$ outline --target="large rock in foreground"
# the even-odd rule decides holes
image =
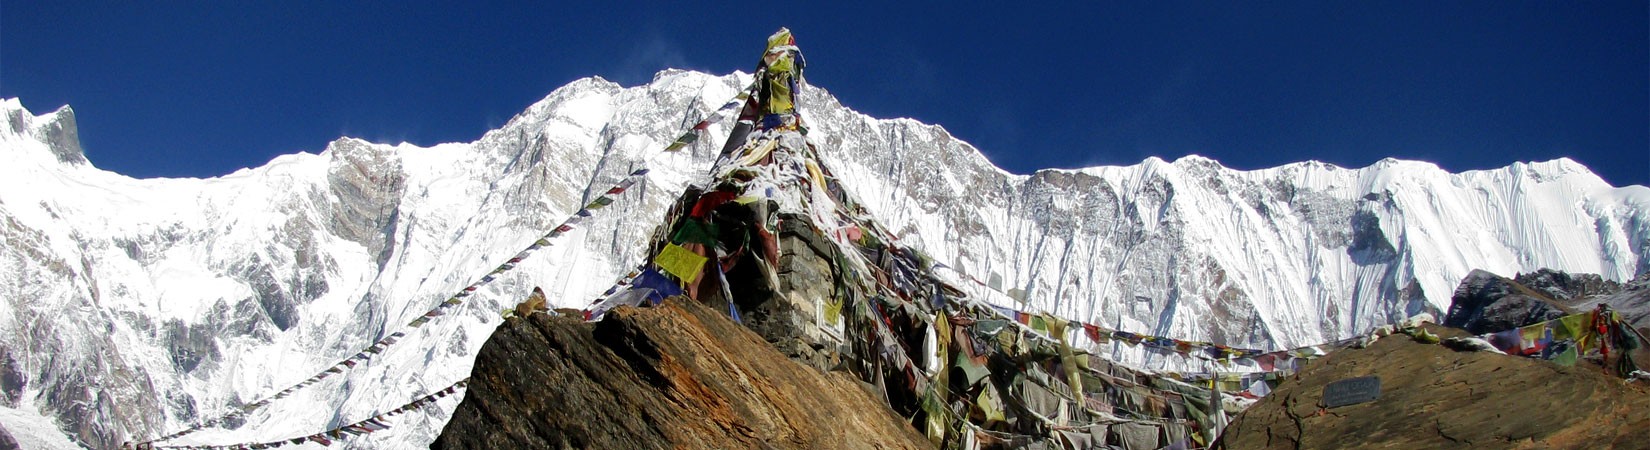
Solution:
[[[509,320],[498,328],[479,353],[466,396],[432,449],[568,448],[924,448],[929,443],[859,383],[841,372],[822,372],[789,359],[753,333],[705,307],[691,302],[669,302],[656,308],[619,308],[595,324],[541,314]]]
[[[1650,388],[1607,375],[1588,363],[1569,368],[1545,361],[1484,352],[1458,352],[1439,345],[1418,343],[1403,334],[1384,338],[1365,349],[1344,349],[1315,361],[1235,419],[1220,439],[1218,448],[1243,449],[1469,448],[1650,449]],[[1380,377],[1380,398],[1370,402],[1324,410],[1319,407],[1326,384],[1363,375]],[[1447,336],[1460,335],[1460,331],[1428,326],[1430,332]]]

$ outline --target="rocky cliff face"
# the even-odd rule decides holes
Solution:
[[[879,400],[869,388],[841,372],[824,372],[789,359],[758,336],[719,313],[698,303],[673,301],[654,308],[621,307],[594,323],[539,314],[504,322],[479,352],[466,397],[431,447],[437,449],[570,448],[927,448],[928,441]]]
[[[1534,290],[1522,283],[1480,270],[1474,270],[1457,289],[1447,316],[1443,320],[1444,325],[1465,330],[1471,334],[1492,333],[1556,319],[1577,312],[1572,309],[1558,304],[1556,299],[1549,296],[1550,290]]]

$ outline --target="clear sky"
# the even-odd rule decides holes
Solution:
[[[1151,155],[1170,160],[1197,153],[1245,170],[1310,159],[1359,168],[1387,156],[1432,161],[1451,171],[1499,167],[1514,162],[1571,156],[1616,185],[1650,184],[1650,18],[1645,1],[1373,1],[1242,2],[997,2],[991,6],[961,6],[956,2],[769,2],[764,4],[585,2],[69,2],[0,0],[0,97],[18,97],[37,114],[72,104],[88,155],[97,166],[138,177],[220,175],[296,151],[317,152],[339,135],[423,145],[474,140],[561,85],[592,74],[635,86],[667,66],[721,73],[752,69],[767,35],[782,25],[792,28],[810,64],[807,77],[853,108],[880,118],[908,117],[945,126],[1009,171],[1134,164]]]

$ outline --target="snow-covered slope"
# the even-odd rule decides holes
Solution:
[[[89,447],[108,447],[165,434],[292,385],[383,337],[495,267],[636,167],[652,168],[644,182],[474,297],[479,299],[414,331],[372,362],[273,402],[233,429],[209,429],[174,442],[214,444],[298,437],[369,417],[466,376],[474,354],[499,320],[498,312],[540,285],[559,306],[581,306],[643,257],[640,246],[683,186],[702,177],[727,131],[718,125],[681,154],[658,153],[675,135],[744,86],[750,76],[665,71],[649,85],[629,88],[592,78],[566,85],[476,142],[420,147],[338,139],[320,153],[281,156],[263,166],[212,179],[135,179],[97,169],[81,153],[70,109],[34,116],[13,99],[0,104],[7,122],[0,132],[0,291],[0,364],[21,374],[21,386],[6,386],[6,408],[35,408]],[[1292,347],[1346,336],[1415,311],[1446,308],[1454,285],[1474,267],[1506,275],[1545,267],[1627,280],[1650,266],[1650,188],[1613,188],[1572,160],[1517,164],[1498,170],[1450,174],[1428,163],[1388,160],[1357,170],[1310,162],[1257,171],[1233,171],[1203,157],[1021,175],[1008,174],[936,125],[870,118],[845,108],[823,90],[808,88],[801,103],[824,159],[884,225],[937,259],[1040,309],[1129,331],[1253,347]],[[398,417],[390,430],[346,441],[355,447],[388,448],[427,445],[445,419],[444,407]]]

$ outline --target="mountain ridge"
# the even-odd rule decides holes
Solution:
[[[701,178],[715,157],[727,125],[714,125],[681,153],[657,153],[663,145],[749,81],[749,74],[718,76],[675,70],[661,72],[647,85],[627,88],[593,76],[557,89],[474,142],[420,146],[338,138],[320,152],[278,156],[262,166],[211,178],[135,179],[60,158],[74,124],[51,113],[33,117],[14,98],[3,102],[11,133],[0,135],[7,169],[0,169],[0,232],[18,269],[0,278],[0,288],[14,293],[0,330],[28,380],[24,395],[46,399],[45,410],[84,442],[101,447],[163,434],[278,390],[379,338],[497,264],[636,167],[653,169],[634,190],[483,294],[491,302],[424,329],[367,366],[251,416],[243,430],[203,431],[199,442],[223,442],[251,429],[274,437],[347,423],[460,377],[498,319],[497,311],[535,286],[545,286],[556,306],[578,307],[643,256],[636,250],[681,188]],[[1016,175],[997,167],[979,151],[940,127],[906,119],[875,119],[848,109],[821,88],[801,91],[811,136],[835,150],[822,156],[887,227],[937,260],[998,290],[958,282],[989,300],[1142,333],[1277,349],[1349,336],[1399,315],[1444,308],[1459,278],[1475,267],[1506,274],[1548,267],[1624,280],[1647,270],[1650,233],[1650,187],[1611,187],[1578,163],[1564,159],[1452,174],[1430,163],[1388,159],[1355,170],[1313,161],[1241,172],[1200,156]],[[355,445],[377,448],[428,442],[445,416],[434,410]],[[1166,368],[1175,360],[1117,347],[1118,360]],[[68,123],[58,132],[36,132],[38,123]],[[75,348],[91,357],[46,358]],[[64,410],[53,401],[98,407]]]

